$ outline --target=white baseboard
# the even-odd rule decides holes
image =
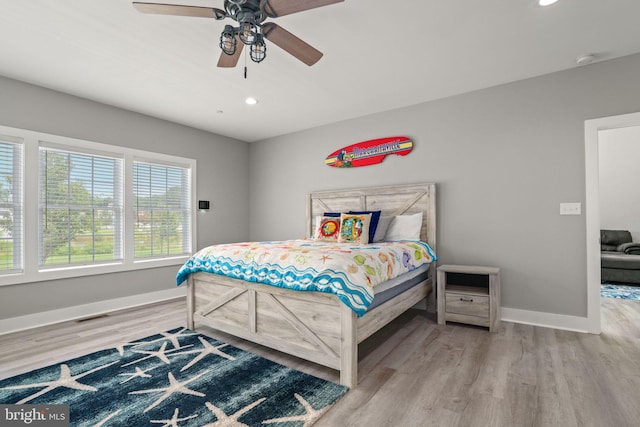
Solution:
[[[120,310],[182,297],[186,297],[186,286],[166,290],[120,298],[44,312],[6,319],[0,319],[0,335],[52,324],[94,316]],[[579,317],[501,307],[501,320],[511,322],[578,332],[589,332],[588,321],[587,317]],[[422,309],[429,308],[423,303],[415,306]]]
[[[115,311],[182,297],[186,296],[186,286],[182,286],[166,290],[142,294],[70,307],[6,319],[0,319],[0,335],[52,324],[99,315]]]
[[[511,322],[543,327],[586,333],[590,330],[587,317],[581,317],[542,312],[524,310],[502,307],[501,310],[501,320]]]

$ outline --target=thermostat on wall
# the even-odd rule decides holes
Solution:
[[[198,203],[198,209],[201,210],[209,210],[210,208],[210,202],[205,200],[199,200]]]

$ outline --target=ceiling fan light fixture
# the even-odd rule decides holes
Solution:
[[[238,36],[241,42],[247,45],[253,45],[256,41],[256,36],[258,33],[258,26],[256,23],[256,19],[252,11],[242,10],[237,16],[238,24],[240,24],[238,31]]]
[[[220,37],[220,47],[225,54],[230,55],[234,55],[236,51],[236,39],[234,35],[234,28],[230,25],[226,25]]]
[[[250,46],[250,57],[253,62],[259,63],[266,58],[266,45],[263,38],[262,34],[257,34],[256,37],[255,43]]]
[[[257,27],[255,24],[253,19],[246,19],[240,23],[239,30],[238,34],[241,41],[246,45],[253,45],[256,41],[257,33]]]

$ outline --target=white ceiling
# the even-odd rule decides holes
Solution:
[[[216,67],[219,54],[218,39],[224,23],[213,19],[141,14],[132,7],[130,0],[0,0],[0,74],[5,76],[249,142],[505,83],[575,67],[575,58],[586,53],[596,53],[598,61],[640,52],[640,0],[564,0],[543,9],[532,0],[352,0],[272,20],[323,52],[325,57],[310,68],[268,41],[267,59],[259,65],[248,60],[248,79],[243,78],[243,57],[236,68],[222,69]],[[222,8],[223,0],[150,0],[158,2]],[[251,108],[243,103],[247,96],[256,97],[260,102]]]

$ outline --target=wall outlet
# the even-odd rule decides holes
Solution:
[[[581,203],[560,203],[560,215],[581,215]]]

